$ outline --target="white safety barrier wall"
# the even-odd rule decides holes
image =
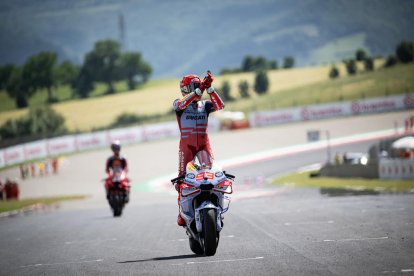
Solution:
[[[24,149],[24,154],[25,160],[31,160],[44,158],[48,156],[47,140],[40,140],[42,141],[38,141],[27,143],[23,145]]]
[[[301,121],[322,119],[363,114],[388,112],[398,110],[414,108],[414,94],[410,93],[411,94],[362,100],[350,101],[338,103],[332,103],[277,110],[275,111],[252,112],[249,118],[250,126],[255,127]]]
[[[114,140],[120,140],[123,145],[132,144],[156,140],[173,137],[178,137],[180,134],[177,122],[171,122],[161,123],[136,127],[122,128],[96,132],[71,135],[37,141],[14,146],[0,150],[0,168],[21,163],[32,160],[56,156],[69,153],[78,152],[106,147]],[[218,119],[213,116],[209,118],[209,132],[214,132],[220,130],[220,123]]]
[[[144,142],[179,136],[179,130],[176,121],[135,127],[122,128],[96,132],[65,136],[28,143],[7,148],[0,150],[0,168],[36,159],[38,159],[70,153],[106,147],[114,140],[119,140],[124,144],[131,144]],[[251,127],[255,127],[293,122],[297,121],[314,120],[344,116],[374,113],[387,112],[404,109],[414,109],[414,93],[404,95],[336,103],[332,103],[279,110],[275,111],[253,112],[249,119]],[[209,119],[209,132],[220,131],[220,120],[216,117],[212,115]]]
[[[75,142],[77,150],[80,151],[88,150],[92,149],[105,147],[107,144],[108,136],[106,131],[98,131],[100,132],[87,133],[75,135]]]
[[[414,179],[414,159],[381,159],[379,162],[379,175],[380,179]]]

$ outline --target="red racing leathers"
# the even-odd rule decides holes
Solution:
[[[105,182],[105,188],[107,193],[107,195],[112,184],[112,181],[110,173],[114,168],[119,167],[127,173],[128,173],[128,166],[127,161],[124,157],[120,156],[117,156],[113,155],[107,159],[105,170],[105,171],[108,175],[108,176]],[[126,187],[126,191],[129,192],[129,187]]]
[[[224,103],[215,90],[211,86],[207,91],[211,99],[200,101],[201,97],[194,92],[190,93],[180,100],[178,99],[174,101],[173,107],[176,113],[178,123],[180,130],[181,136],[179,148],[179,167],[178,174],[179,176],[185,174],[186,164],[192,160],[198,151],[205,150],[212,156],[213,156],[207,132],[208,122],[208,117],[210,113],[224,108]]]

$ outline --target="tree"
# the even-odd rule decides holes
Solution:
[[[364,61],[364,65],[365,71],[373,71],[374,69],[374,60],[370,57],[366,57]]]
[[[0,127],[0,134],[1,140],[16,138],[26,137],[32,135],[39,137],[46,137],[54,135],[59,135],[68,132],[64,124],[65,120],[63,116],[56,112],[48,106],[43,106],[41,107],[37,107],[30,109],[28,114],[22,117],[15,120],[8,120],[5,124]]]
[[[113,86],[113,82],[119,78],[119,65],[121,53],[120,50],[120,44],[116,41],[108,39],[108,40],[99,41],[95,43],[94,49],[86,55],[84,65],[94,81],[101,81],[106,83],[108,87],[107,92],[110,94],[116,92]]]
[[[67,60],[66,60],[56,67],[55,70],[54,74],[56,83],[64,85],[73,85],[76,81],[80,73],[80,68],[71,62]]]
[[[249,89],[249,85],[247,81],[240,81],[239,86],[239,92],[241,97],[244,98],[249,98],[250,96],[248,91]]]
[[[30,80],[29,76],[25,75],[24,69],[21,67],[15,67],[11,73],[6,86],[6,90],[9,96],[15,99],[17,109],[18,108],[24,108],[28,106],[28,99],[32,96],[35,91],[34,87],[30,84]]]
[[[387,57],[387,59],[384,66],[387,68],[394,66],[397,64],[398,60],[395,56],[391,55]]]
[[[295,61],[293,57],[292,56],[288,56],[284,58],[283,67],[283,68],[287,69],[292,68],[294,67]]]
[[[140,73],[142,78],[142,82],[144,82],[148,81],[149,78],[152,73],[152,67],[147,63],[143,61],[141,61],[140,66]]]
[[[7,85],[7,83],[12,73],[15,68],[15,66],[11,64],[6,64],[8,65],[1,66],[0,69],[0,89],[5,89]]]
[[[45,106],[37,107],[30,109],[28,116],[30,123],[30,130],[31,134],[38,135],[45,137],[55,135],[63,134],[67,132],[65,125],[65,121],[64,117],[48,106],[46,104]]]
[[[340,73],[338,69],[335,65],[333,65],[330,71],[329,76],[332,79],[334,79],[340,76]]]
[[[121,65],[122,77],[127,78],[128,84],[129,89],[131,90],[135,89],[137,84],[141,82],[146,82],[152,72],[152,67],[141,58],[141,54],[138,52],[129,52],[122,54],[121,59]]]
[[[259,94],[263,94],[267,92],[268,91],[269,83],[269,82],[266,71],[262,70],[256,73],[254,88],[255,91]]]
[[[247,55],[243,60],[242,64],[241,69],[243,72],[248,72],[252,71],[254,66],[254,62],[255,62],[253,57],[249,55]]]
[[[136,89],[135,88],[137,84],[136,81],[136,77],[140,74],[141,58],[141,54],[139,53],[135,53],[130,52],[122,54],[121,59],[122,75],[126,76],[128,82],[128,86],[130,90]]]
[[[74,96],[76,95],[80,97],[81,98],[88,98],[90,93],[94,88],[94,84],[92,74],[87,66],[83,65],[77,77],[71,85],[73,89]]]
[[[252,71],[265,70],[269,69],[268,68],[268,61],[262,56],[258,56],[254,61],[254,66]]]
[[[355,54],[355,57],[357,61],[364,61],[367,57],[367,55],[364,49],[358,49]]]
[[[404,63],[409,63],[414,61],[414,49],[413,42],[411,41],[402,41],[397,45],[396,50],[396,55],[401,62]]]
[[[349,60],[344,60],[344,61],[346,68],[347,71],[349,75],[355,75],[357,73],[357,69],[355,60],[351,59]]]
[[[269,69],[273,70],[278,69],[278,64],[277,60],[272,60],[270,61],[269,62]]]
[[[222,69],[219,74],[222,75],[228,74],[237,73],[241,72],[241,69],[239,68],[234,68],[226,67]]]
[[[48,102],[54,102],[56,99],[53,98],[52,92],[52,88],[54,84],[54,67],[56,63],[57,57],[56,53],[52,52],[41,52],[38,54],[30,57],[25,64],[23,68],[23,73],[24,77],[29,79],[30,86],[35,90],[42,89],[46,89],[48,94]]]
[[[223,101],[232,101],[235,99],[230,95],[231,91],[231,87],[228,81],[223,81],[223,82],[222,86],[220,90]]]

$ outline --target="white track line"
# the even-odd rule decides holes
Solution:
[[[40,267],[41,266],[52,266],[59,265],[76,264],[90,263],[99,262],[103,262],[103,259],[99,259],[95,260],[83,261],[63,262],[59,263],[39,264],[28,265],[24,266],[20,266],[20,268],[21,268]]]
[[[111,238],[113,239],[100,239],[92,240],[76,241],[66,241],[65,244],[75,244],[80,243],[85,244],[83,243],[99,242],[114,241],[118,240],[115,238]]]
[[[303,222],[288,222],[284,223],[285,226],[298,225],[303,225],[320,224],[332,224],[335,222],[332,220],[328,220],[330,221],[315,221],[311,222],[313,221]]]
[[[232,259],[218,260],[199,262],[190,262],[175,264],[170,264],[176,266],[184,265],[201,264],[215,263],[228,262],[245,261],[253,260],[257,260],[264,259],[264,257],[253,257],[255,258],[250,258]]]
[[[402,269],[399,271],[395,270],[387,271],[383,271],[382,274],[400,273],[413,273],[414,271],[414,269],[410,269],[412,268],[408,269]]]
[[[327,140],[322,140],[320,141],[314,142],[281,148],[273,149],[237,157],[226,160],[220,163],[226,168],[231,167],[235,167],[257,162],[268,160],[275,158],[280,157],[326,148],[327,146]],[[380,139],[381,138],[392,137],[397,135],[395,129],[386,129],[388,130],[377,131],[368,133],[360,134],[337,138],[330,139],[329,144],[331,147],[336,146]]]
[[[341,242],[354,241],[358,241],[375,240],[384,240],[390,238],[387,236],[383,237],[379,237],[369,238],[352,238],[344,239],[332,240],[328,239],[322,241],[324,242]]]
[[[325,139],[317,142],[311,142],[304,144],[290,146],[283,148],[279,148],[248,154],[224,160],[218,163],[225,169],[232,168],[272,159],[285,156],[326,148],[328,143]],[[336,138],[330,139],[329,143],[330,147],[342,145],[375,140],[383,138],[392,137],[401,134],[403,129],[399,129],[396,133],[396,129],[388,129],[384,130]],[[176,173],[171,173],[171,174],[151,179],[145,183],[149,184],[155,191],[161,191],[170,190],[165,187],[170,187],[169,179],[176,177]]]

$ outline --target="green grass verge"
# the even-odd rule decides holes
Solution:
[[[303,173],[294,173],[277,178],[271,181],[273,185],[287,185],[297,187],[333,188],[344,189],[360,191],[365,190],[399,192],[410,192],[414,191],[414,180],[385,180],[373,179],[351,178],[351,179],[327,177],[310,177],[311,172],[305,172]]]
[[[16,200],[0,201],[0,213],[6,212],[23,209],[23,208],[38,204],[46,205],[50,205],[56,203],[64,201],[78,200],[83,199],[86,197],[84,196],[63,196],[59,197],[37,198],[32,199]]]

